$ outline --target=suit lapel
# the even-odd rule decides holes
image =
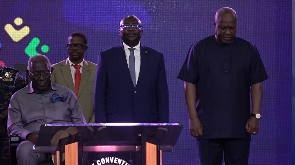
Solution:
[[[141,55],[140,61],[141,59],[140,66],[140,71],[137,83],[137,86],[141,84],[141,80],[142,82],[144,78],[144,75],[148,74],[145,72],[148,72],[149,61],[150,59],[148,54],[150,53],[144,48],[146,47],[142,46],[140,48],[140,57]]]
[[[122,71],[125,75],[125,76],[130,78],[128,78],[129,80],[129,84],[133,86],[133,84],[129,70],[128,65],[126,59],[125,51],[123,46],[122,46],[118,48],[120,49],[119,50],[117,54],[116,55],[119,62],[120,67]]]
[[[86,85],[90,75],[92,71],[92,70],[88,62],[84,60],[82,70],[82,75],[80,85],[79,87],[78,98],[79,96],[83,90],[85,86]]]
[[[70,89],[73,91],[75,91],[74,85],[71,72],[69,64],[66,62],[64,63],[63,64],[60,69],[61,72],[68,87]]]

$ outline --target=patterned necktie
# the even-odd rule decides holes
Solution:
[[[135,66],[135,59],[134,52],[135,48],[127,48],[130,50],[129,63],[129,69],[132,80],[134,86],[136,86],[136,81]]]
[[[78,94],[79,89],[81,78],[81,72],[80,71],[81,65],[77,64],[74,64],[73,66],[75,69],[76,70],[75,75],[75,92],[77,96]]]

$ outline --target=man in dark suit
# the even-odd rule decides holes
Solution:
[[[169,118],[169,106],[168,89],[163,54],[153,49],[141,45],[140,39],[143,32],[141,22],[136,16],[132,15],[124,18],[120,21],[119,33],[123,42],[121,46],[114,47],[100,53],[98,57],[95,87],[94,101],[95,111],[95,123],[102,123],[125,122],[148,123],[161,123],[168,122]]]
[[[7,135],[7,122],[8,106],[10,99],[14,92],[15,92],[22,88],[26,85],[25,82],[25,78],[24,78],[20,75],[18,70],[4,66],[0,65],[0,164],[9,164],[9,154],[8,156],[9,150],[9,138]],[[1,47],[0,50],[1,52]]]

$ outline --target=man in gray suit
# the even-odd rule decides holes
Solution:
[[[18,145],[16,154],[18,165],[37,165],[38,163],[48,159],[47,155],[43,153],[35,153],[33,150],[33,145],[37,142],[38,134],[41,125],[46,124],[53,124],[57,123],[60,124],[64,123],[83,124],[86,122],[83,116],[81,107],[75,95],[72,91],[65,87],[52,83],[50,79],[51,75],[51,65],[49,59],[43,55],[37,55],[30,58],[28,62],[27,74],[31,80],[31,83],[22,89],[16,92],[11,98],[8,110],[8,114],[7,127],[9,135],[18,135],[23,141]]]
[[[94,121],[93,95],[94,91],[94,81],[95,73],[97,65],[91,62],[84,59],[84,52],[88,49],[87,40],[86,36],[82,33],[76,32],[70,35],[68,39],[67,49],[68,53],[68,58],[56,64],[52,65],[53,69],[52,75],[51,77],[51,81],[60,85],[67,87],[73,91],[76,95],[82,107],[82,110],[86,120],[89,123]]]

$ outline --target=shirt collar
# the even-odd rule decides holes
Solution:
[[[30,82],[29,86],[28,84],[29,90],[28,94],[29,92],[29,94],[36,93],[38,92],[35,92],[32,86],[32,82]],[[51,90],[56,91],[55,84],[53,83],[51,83],[51,89],[50,87],[49,92]]]
[[[75,65],[75,64],[70,61],[68,57],[66,60],[67,60],[70,66]],[[84,57],[81,63],[78,64],[82,67],[83,67]]]
[[[123,42],[124,51],[125,50],[129,50],[129,48],[132,48]],[[136,46],[132,47],[136,49],[134,50],[140,50],[140,41]]]

